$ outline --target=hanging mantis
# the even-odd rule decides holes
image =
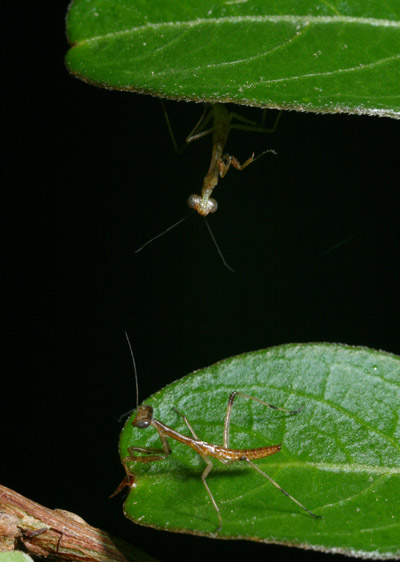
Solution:
[[[171,448],[168,442],[168,438],[173,439],[189,447],[199,454],[206,464],[201,479],[206,491],[218,517],[218,525],[216,532],[220,531],[223,523],[221,513],[218,505],[207,482],[207,478],[213,467],[211,457],[226,465],[230,465],[237,462],[244,462],[266,479],[293,502],[315,519],[319,519],[323,517],[312,512],[284,489],[274,480],[257,466],[253,461],[276,454],[281,450],[281,444],[243,449],[234,449],[229,447],[231,416],[234,402],[236,397],[241,397],[253,401],[270,408],[291,415],[299,414],[303,410],[303,406],[295,410],[290,410],[273,405],[265,401],[241,392],[232,392],[229,397],[225,417],[223,433],[223,446],[200,440],[185,414],[173,407],[174,412],[182,417],[191,435],[185,435],[173,429],[154,417],[152,406],[144,404],[138,406],[138,382],[135,361],[131,345],[128,337],[125,332],[134,366],[137,399],[136,410],[136,415],[131,425],[138,429],[146,429],[151,427],[157,431],[163,448],[153,448],[132,446],[128,447],[128,456],[122,461],[127,475],[112,495],[116,495],[126,486],[133,487],[135,483],[134,476],[129,465],[133,463],[148,463],[165,460],[172,452]]]
[[[274,125],[272,129],[267,129],[262,125],[258,126],[253,122],[234,112],[229,112],[223,104],[212,104],[204,111],[202,116],[186,139],[186,143],[190,143],[212,133],[212,150],[211,159],[208,171],[203,181],[203,186],[200,195],[193,194],[188,197],[188,206],[198,212],[201,216],[205,216],[216,211],[218,207],[217,201],[211,196],[220,178],[224,178],[231,166],[240,171],[244,170],[250,164],[255,161],[254,153],[242,164],[233,156],[223,152],[231,129],[251,130],[259,132],[270,133],[275,131],[281,113],[279,112]],[[274,150],[269,149],[260,154],[257,158],[268,152],[276,154]],[[206,129],[211,120],[213,125]],[[167,122],[172,135],[172,130],[167,119]]]
[[[275,131],[280,118],[281,112],[278,113],[272,128],[265,128],[265,109],[260,126],[235,112],[229,112],[224,104],[207,104],[200,118],[186,139],[185,145],[211,134],[212,138],[212,148],[211,159],[208,171],[203,181],[203,186],[200,195],[194,194],[190,195],[187,202],[189,207],[205,218],[211,213],[215,213],[218,207],[217,201],[211,196],[220,178],[224,178],[231,166],[240,171],[244,170],[250,164],[268,152],[276,154],[275,150],[267,149],[255,158],[253,153],[242,165],[235,157],[223,152],[231,129],[236,129],[266,133],[271,133]],[[163,231],[147,241],[134,252],[136,253],[183,222],[190,215],[186,215]],[[178,147],[163,101],[161,100],[168,129],[175,149],[177,153],[183,152]],[[225,266],[232,271],[234,271],[226,262],[207,221],[205,221],[211,237],[220,256]]]

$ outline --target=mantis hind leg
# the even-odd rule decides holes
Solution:
[[[240,122],[231,124],[231,128],[241,130],[252,132],[269,133],[273,133],[276,131],[280,119],[282,114],[282,110],[279,110],[271,128],[265,127],[265,123],[266,119],[267,109],[264,109],[260,125],[253,121],[245,118],[239,114],[235,113],[231,114],[234,119]]]
[[[200,118],[191,131],[187,136],[184,144],[180,147],[178,146],[167,111],[165,107],[165,102],[161,99],[161,103],[163,111],[167,126],[171,139],[174,149],[177,154],[181,154],[184,150],[188,144],[205,136],[213,132],[214,131],[214,127],[204,130],[206,126],[212,118],[212,111],[206,105]],[[210,111],[207,113],[208,109]]]
[[[251,461],[246,458],[244,460],[253,468],[260,474],[265,478],[286,496],[300,507],[305,511],[311,516],[316,519],[322,519],[323,517],[315,514],[308,509],[295,498],[281,487],[280,485]]]

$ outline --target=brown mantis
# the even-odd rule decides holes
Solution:
[[[298,414],[303,410],[303,406],[295,410],[289,410],[275,406],[258,398],[239,392],[234,391],[230,395],[225,416],[223,435],[223,446],[201,441],[185,415],[175,408],[173,409],[184,421],[192,436],[185,435],[171,428],[162,422],[154,418],[152,406],[144,404],[138,406],[138,398],[136,415],[132,423],[133,427],[140,429],[145,429],[151,426],[157,431],[163,448],[153,448],[132,446],[128,447],[128,455],[123,462],[126,473],[126,477],[113,495],[117,493],[126,485],[134,486],[134,477],[128,465],[130,463],[149,463],[166,459],[172,452],[167,439],[171,438],[191,448],[202,457],[206,465],[201,477],[204,486],[218,517],[219,524],[216,533],[222,528],[222,517],[218,506],[206,480],[213,467],[211,457],[226,465],[241,461],[246,463],[265,478],[292,501],[314,518],[319,519],[323,517],[313,513],[295,498],[281,487],[277,482],[259,468],[253,461],[278,453],[281,448],[281,444],[247,449],[233,449],[229,447],[230,423],[233,406],[236,397],[246,398],[273,409],[278,410],[290,415]],[[130,342],[127,333],[126,335],[134,366],[136,385],[136,391],[138,388],[136,366]]]

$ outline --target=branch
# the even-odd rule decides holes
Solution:
[[[11,551],[22,545],[32,555],[47,557],[54,560],[97,562],[157,562],[156,560],[132,545],[105,532],[89,525],[80,517],[72,513],[59,509],[52,510],[42,506],[9,489],[4,486],[0,485],[0,551]]]

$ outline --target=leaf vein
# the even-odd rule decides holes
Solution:
[[[302,80],[310,78],[329,76],[339,74],[366,70],[387,62],[390,62],[394,60],[400,60],[400,55],[396,53],[396,55],[382,59],[366,64],[360,64],[356,67],[342,68],[324,72],[301,74],[303,75],[290,76],[268,80],[263,79],[255,81],[250,84],[245,84],[241,86],[244,89],[250,89],[259,84],[273,84],[281,82],[287,82],[297,80]]]
[[[102,34],[84,39],[78,40],[74,45],[81,45],[85,43],[95,41],[141,32],[146,29],[150,29],[159,30],[166,27],[171,27],[175,28],[184,27],[193,27],[205,24],[219,25],[225,23],[231,24],[256,23],[271,23],[275,24],[284,23],[290,24],[296,26],[321,25],[343,24],[352,25],[367,25],[377,27],[387,27],[400,28],[400,21],[394,20],[362,17],[344,16],[280,15],[263,15],[261,16],[235,16],[216,18],[198,18],[194,20],[147,23],[143,25]]]

